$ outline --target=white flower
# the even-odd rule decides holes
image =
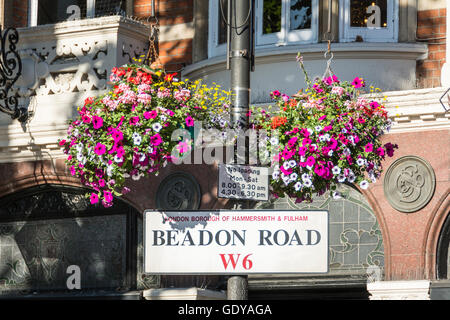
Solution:
[[[356,176],[352,173],[351,172],[347,178],[348,182],[351,183],[355,182],[356,178]]]
[[[294,187],[296,191],[300,191],[302,187],[302,186],[301,182],[297,182],[294,186]]]
[[[160,118],[164,123],[167,119],[167,116],[165,115],[161,115]]]
[[[343,154],[346,156],[349,156],[351,154],[351,150],[348,148],[347,148],[343,150]]]
[[[290,180],[289,176],[283,176],[282,179],[284,183],[286,186],[290,184],[291,180]]]
[[[361,189],[365,190],[368,189],[369,185],[369,182],[365,181],[367,180],[362,180],[364,181],[361,181],[359,185],[360,185]]]
[[[154,148],[152,146],[148,146],[147,151],[148,153],[152,154],[154,152]]]
[[[110,177],[112,176],[113,172],[113,166],[109,165],[111,166],[108,166],[106,170],[106,174]],[[124,176],[125,178],[125,175]]]
[[[341,168],[337,166],[334,166],[332,169],[332,173],[335,175],[337,175],[341,173]]]
[[[309,174],[305,173],[303,174],[302,175],[302,180],[304,181],[312,179],[311,178]]]
[[[358,166],[363,166],[365,162],[364,159],[360,158],[356,161],[356,162]]]
[[[307,132],[308,131],[311,136],[314,132],[311,128],[307,128]]]
[[[156,132],[158,133],[162,128],[162,125],[159,123],[155,123],[152,125],[152,129]]]
[[[328,155],[330,158],[333,154],[335,152],[332,150],[331,149],[328,153]]]
[[[319,137],[319,141],[321,142],[325,142],[326,140],[325,135],[324,137],[323,135]]]
[[[118,163],[119,163],[123,162],[123,158],[119,157],[118,157],[117,153],[114,157],[114,161]]]
[[[319,125],[315,127],[315,130],[318,132],[320,132],[322,129],[323,128]]]
[[[140,145],[142,141],[142,137],[138,135],[139,136],[133,137],[133,141],[134,145]]]
[[[298,177],[298,174],[294,172],[295,173],[290,174],[290,180],[292,181],[296,181]]]
[[[270,143],[273,145],[278,145],[279,143],[279,141],[277,137],[273,137],[270,139]]]
[[[295,160],[290,160],[289,162],[289,166],[292,168],[296,166],[297,164]]]
[[[304,186],[308,188],[312,186],[312,181],[308,179],[309,180],[304,180],[303,183]]]
[[[133,180],[137,181],[140,180],[141,176],[141,175],[142,174],[137,171],[131,176]]]
[[[290,165],[288,161],[287,161],[283,163],[283,167],[286,171],[287,170],[290,168]]]
[[[146,157],[146,154],[144,153],[140,154],[139,155],[139,161],[141,162],[145,161]]]
[[[279,171],[275,171],[272,173],[272,177],[274,180],[278,180],[280,175],[280,172]]]
[[[82,143],[76,145],[76,149],[79,153],[80,152],[83,150],[84,146]]]
[[[338,182],[341,183],[345,182],[346,178],[344,174],[339,174],[337,177]]]
[[[342,197],[340,192],[338,191],[333,191],[332,194],[333,199],[336,200],[341,199]]]

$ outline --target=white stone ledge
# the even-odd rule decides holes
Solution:
[[[226,300],[226,292],[222,291],[217,291],[198,288],[194,287],[192,288],[171,288],[151,289],[143,291],[143,295],[144,299],[149,300]]]
[[[424,59],[428,53],[427,45],[420,43],[335,43],[331,45],[335,60],[350,59],[383,59],[406,60],[415,60]],[[298,45],[289,45],[276,47],[272,46],[260,47],[256,48],[256,54],[255,61],[256,65],[263,64],[285,62],[295,62],[295,58],[298,52],[301,52],[305,60],[324,60],[324,53],[327,49],[327,45],[323,43],[318,44]],[[226,55],[220,55],[187,66],[183,71],[183,75],[189,78],[198,78],[212,72],[216,72],[225,70],[226,64]]]
[[[371,295],[370,299],[373,300],[429,300],[430,298],[429,291],[430,293],[430,286],[431,282],[428,280],[418,280],[416,281],[384,281],[369,283],[367,285],[367,290]]]

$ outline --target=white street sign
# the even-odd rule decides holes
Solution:
[[[269,168],[265,167],[258,167],[246,165],[241,165],[219,164],[218,198],[246,199],[258,201],[269,201]]]
[[[164,212],[146,210],[144,214],[144,247],[145,251],[144,266],[145,273],[158,274],[240,274],[263,273],[328,273],[328,211],[294,211],[248,210]]]

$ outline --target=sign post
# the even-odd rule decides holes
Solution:
[[[228,17],[227,21],[228,31],[228,39],[231,39],[231,45],[228,41],[227,47],[232,49],[227,52],[227,61],[230,61],[231,71],[231,90],[233,94],[231,106],[231,120],[233,128],[246,130],[248,127],[248,115],[250,100],[250,70],[252,69],[253,59],[254,15],[254,0],[228,0]],[[228,280],[227,289],[228,300],[246,300],[248,297],[247,292],[247,277],[234,276]],[[245,147],[245,163],[248,163],[249,140],[246,136]],[[247,208],[249,201],[241,201],[241,208]],[[218,5],[222,5],[221,0]]]

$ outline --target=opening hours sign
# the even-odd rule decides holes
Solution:
[[[146,210],[144,214],[144,269],[146,273],[155,274],[240,274],[263,273],[328,273],[328,211],[225,210],[213,211],[158,211]]]

